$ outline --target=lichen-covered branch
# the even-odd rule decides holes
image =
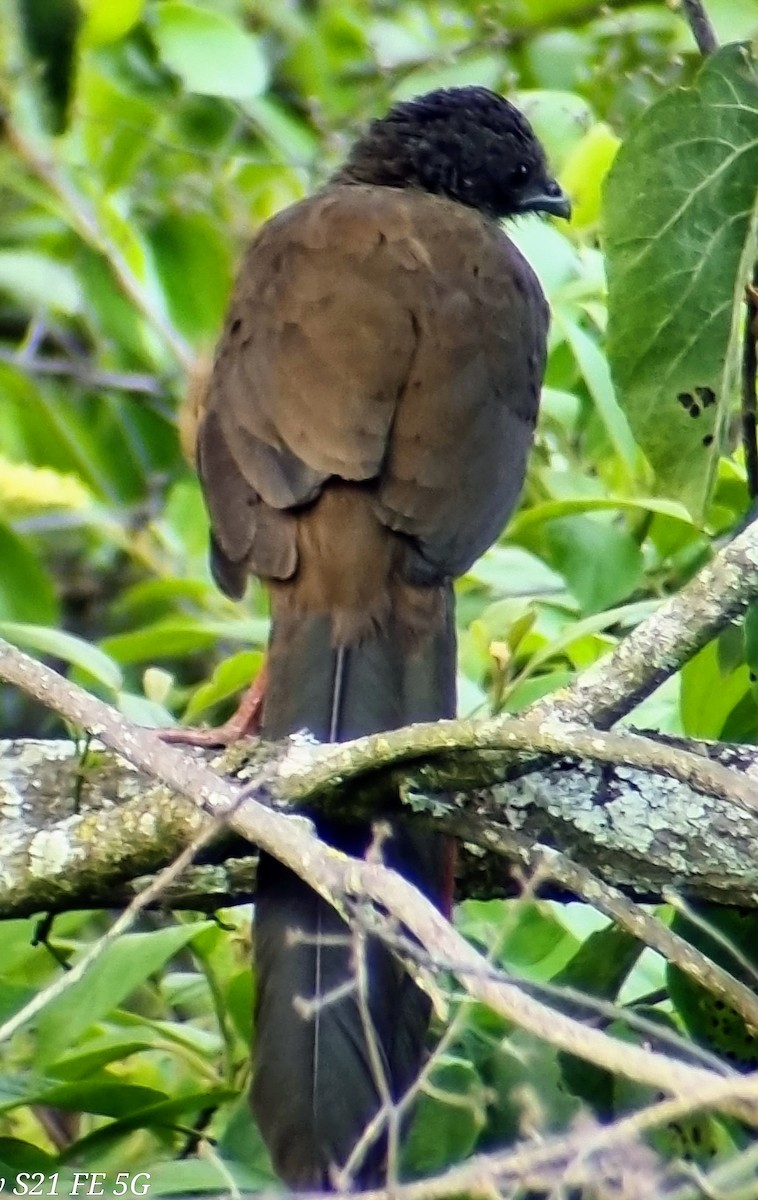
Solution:
[[[473,848],[464,856],[460,889],[462,895],[488,897],[511,893],[509,861],[531,872],[549,846],[566,854],[578,870],[590,870],[601,880],[633,896],[656,900],[665,889],[677,888],[692,896],[752,906],[758,893],[758,816],[679,782],[640,770],[562,759],[529,774],[483,787],[470,763],[466,791],[425,797],[426,767],[410,766],[401,798],[416,821],[425,820],[447,830]],[[0,822],[0,916],[21,916],[47,907],[56,910],[91,903],[112,904],[134,877],[149,873],[168,862],[203,826],[208,817],[179,793],[158,787],[121,760],[98,751],[82,764],[75,744],[63,742],[4,743],[1,756],[0,806],[7,819]],[[352,772],[349,795],[345,787],[346,768],[327,785],[317,749],[297,742],[285,747],[251,745],[252,757],[241,746],[212,762],[239,782],[264,781],[271,805],[287,810],[295,799],[313,809],[361,812],[375,802],[378,780],[364,765],[364,773]],[[758,749],[751,747],[712,746],[708,750],[717,764],[751,787],[758,778]],[[180,894],[185,905],[207,908],[187,879]],[[578,885],[571,878],[554,871],[558,883],[569,891]],[[250,895],[250,867],[242,874],[242,895]],[[202,756],[194,751],[197,777],[208,768]],[[480,780],[490,778],[494,768],[485,756]],[[232,878],[215,876],[223,896]]]
[[[253,783],[242,788],[198,759],[163,743],[152,731],[136,729],[106,705],[7,644],[0,644],[0,673],[86,728],[165,786],[194,800],[222,830],[224,823],[281,860],[342,911],[367,912],[373,922],[407,930],[433,962],[444,962],[467,992],[503,1017],[555,1046],[613,1071],[679,1096],[714,1079],[712,1072],[692,1067],[660,1053],[624,1043],[524,994],[516,984],[492,975],[491,967],[411,884],[379,862],[355,860],[318,841],[308,820],[283,816],[260,801],[264,798],[290,799],[294,793],[307,800],[309,790],[302,785],[313,759],[335,754],[334,748],[295,744],[296,754],[261,756],[251,765],[237,762],[237,777],[252,771]],[[47,830],[47,845],[55,845],[54,870],[35,873],[70,878],[86,856],[70,830]],[[319,771],[311,789],[314,801],[330,790]],[[751,807],[735,809],[745,827],[757,819]],[[607,761],[607,746],[600,737],[598,747],[588,744],[589,751]],[[75,803],[81,808],[85,787],[84,779],[72,790]],[[677,771],[681,778],[667,781],[679,787],[692,777],[690,769]],[[378,771],[369,760],[363,771],[370,785]],[[516,806],[516,833],[522,841],[525,832]],[[520,742],[509,749],[523,752],[527,745],[523,728]],[[555,752],[555,738],[562,736],[554,722],[549,732]],[[64,820],[82,823],[87,815],[76,813]],[[359,788],[360,773],[355,773],[350,790]],[[729,1111],[743,1111],[749,1120],[753,1112],[729,1105]],[[165,808],[170,801],[164,790],[159,801]],[[416,730],[404,731],[412,744]],[[451,749],[449,732],[442,749]],[[402,744],[394,757],[403,760]],[[351,772],[348,759],[341,774]],[[486,752],[482,762],[492,770]],[[104,834],[102,824],[98,828],[98,842]],[[421,756],[428,754],[422,737]],[[682,759],[698,758],[686,751]],[[339,774],[331,787],[341,786]],[[356,744],[359,756],[366,744]],[[498,742],[501,759],[505,742]],[[19,795],[9,788],[11,801]],[[656,756],[655,742],[648,754]],[[691,779],[700,788],[703,780]],[[352,749],[342,746],[340,755]]]
[[[523,994],[516,985],[493,976],[491,967],[408,882],[379,863],[356,861],[319,843],[305,822],[267,811],[255,800],[240,801],[239,789],[219,778],[217,794],[211,798],[210,808],[223,805],[232,816],[235,827],[254,841],[263,841],[286,862],[297,865],[307,879],[327,897],[338,902],[344,898],[361,907],[369,900],[378,902],[394,923],[401,922],[426,950],[451,965],[460,982],[473,997],[490,1005],[495,1011],[559,1047],[605,1067],[679,1095],[714,1079],[712,1073],[619,1041],[595,1029],[586,1029],[577,1021]],[[200,763],[195,765],[200,779],[209,769]],[[163,762],[161,772],[170,776],[172,769]]]
[[[154,786],[149,778],[135,771],[125,760],[99,752],[90,752],[84,764],[74,742],[32,740],[0,743],[0,918],[21,917],[45,911],[61,911],[82,907],[115,907],[129,903],[142,888],[145,878],[166,865],[208,825],[208,819],[193,802]],[[162,893],[163,906],[208,911],[253,895],[255,880],[254,861],[231,859],[218,864],[196,865]]]

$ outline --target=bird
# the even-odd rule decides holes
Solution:
[[[369,124],[323,187],[265,222],[243,256],[204,397],[196,445],[197,466],[210,524],[210,564],[217,585],[231,598],[242,598],[251,574],[261,580],[270,595],[271,621],[261,727],[264,738],[280,740],[304,730],[320,742],[334,742],[456,715],[456,652],[453,584],[498,537],[517,503],[534,434],[546,358],[549,312],[538,278],[499,222],[534,212],[569,218],[570,202],[548,168],[543,148],[523,114],[508,99],[484,87],[438,89],[399,103]],[[276,1172],[292,1190],[331,1189],[347,1170],[351,1187],[381,1186],[392,1170],[386,1106],[400,1102],[424,1062],[430,999],[386,946],[369,937],[359,986],[354,937],[338,912],[274,857],[261,853],[254,913],[255,1011],[251,1105]],[[451,903],[452,857],[447,838],[393,818],[380,840],[370,824],[313,816],[321,838],[340,851],[361,856],[373,848],[446,912]]]

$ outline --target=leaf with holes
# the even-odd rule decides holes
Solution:
[[[702,67],[692,87],[676,90],[651,107],[626,139],[609,174],[605,196],[609,299],[609,356],[619,399],[635,435],[667,493],[681,499],[697,515],[707,503],[730,404],[734,401],[739,368],[740,317],[745,284],[758,252],[756,223],[758,194],[758,65],[746,46],[733,44],[713,55]]]

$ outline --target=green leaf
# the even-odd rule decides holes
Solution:
[[[158,107],[120,86],[96,67],[90,56],[85,56],[79,68],[77,91],[77,103],[82,114],[83,134],[89,164],[102,180],[107,189],[128,186],[139,164],[150,150],[148,134],[160,119],[161,114]]]
[[[218,1153],[225,1163],[232,1162],[244,1165],[245,1169],[256,1173],[258,1181],[255,1191],[265,1191],[276,1182],[276,1177],[270,1162],[269,1156],[257,1126],[253,1121],[247,1097],[241,1095],[230,1107],[229,1117],[226,1126],[217,1144]]]
[[[217,224],[201,213],[183,213],[170,210],[151,228],[150,235],[158,271],[168,300],[170,312],[178,328],[190,338],[207,340],[216,335],[221,323],[231,287],[232,275],[228,241],[222,235]]]
[[[487,1138],[493,1145],[515,1144],[523,1134],[524,1107],[523,1096],[528,1095],[543,1129],[567,1129],[581,1110],[578,1103],[564,1088],[557,1052],[550,1044],[520,1029],[514,1029],[501,1043],[486,1065],[485,1081],[491,1091],[491,1108],[488,1115]]]
[[[95,1160],[116,1141],[120,1140],[135,1129],[174,1129],[180,1117],[195,1115],[210,1107],[216,1108],[237,1094],[230,1089],[219,1087],[206,1087],[200,1091],[167,1098],[158,1093],[150,1094],[151,1089],[134,1087],[135,1097],[130,1103],[122,1105],[113,1122],[95,1129],[66,1147],[62,1158],[85,1163]],[[124,1087],[125,1095],[128,1101],[129,1087]],[[140,1096],[140,1091],[146,1093],[143,1101]]]
[[[681,673],[680,705],[683,727],[687,735],[700,738],[718,738],[729,715],[750,687],[748,668],[743,664],[732,670],[725,669],[720,660],[718,640],[714,640],[704,647],[696,656],[686,663]]]
[[[627,932],[611,924],[591,933],[583,942],[571,960],[553,979],[553,984],[607,1000],[615,1000],[621,988],[643,951],[643,943]],[[567,1053],[561,1052],[558,1057],[564,1082],[569,1093],[589,1103],[598,1115],[607,1119],[612,1115],[612,1107],[614,1075],[603,1068]]]
[[[592,226],[598,222],[601,214],[603,184],[619,148],[620,141],[607,124],[601,122],[593,126],[574,148],[563,165],[560,175],[560,182],[572,200],[572,231]]]
[[[138,363],[153,365],[160,362],[160,348],[156,337],[129,299],[123,294],[105,260],[93,252],[82,249],[80,256],[79,278],[85,294],[86,305],[94,331],[97,336],[118,346],[121,352]]]
[[[268,94],[243,101],[242,106],[279,154],[289,162],[303,164],[310,164],[320,151],[320,145],[315,138],[311,129],[301,121],[295,120],[285,106],[274,97]]]
[[[154,1048],[154,1039],[146,1038],[137,1040],[124,1033],[107,1034],[100,1038],[84,1041],[82,1048],[56,1061],[55,1066],[55,1073],[58,1078],[71,1081],[90,1078],[112,1062],[125,1063],[130,1056]]]
[[[167,496],[163,517],[170,535],[178,544],[183,558],[196,558],[205,565],[208,554],[208,518],[200,487],[197,479],[184,478],[175,483]]]
[[[209,592],[211,585],[202,580],[169,577],[143,579],[114,598],[111,611],[124,623],[135,624],[172,614],[178,607],[192,609],[202,604]]]
[[[574,677],[574,673],[567,670],[557,670],[535,676],[529,677],[523,682],[516,685],[507,695],[504,706],[505,710],[510,713],[518,713],[528,708],[539,701],[545,696],[569,685]]]
[[[205,924],[201,922],[169,927],[155,932],[124,935],[109,947],[92,965],[83,977],[47,1006],[40,1017],[38,1026],[39,1061],[49,1062],[73,1044],[82,1033],[113,1010],[153,973],[158,970],[179,950],[186,945]]]
[[[188,723],[197,719],[198,715],[240,691],[244,687],[248,686],[262,666],[263,656],[260,651],[241,651],[220,663],[214,670],[210,679],[195,690],[183,715],[183,720]]]
[[[81,291],[75,274],[70,268],[51,257],[33,250],[6,250],[0,250],[0,293],[8,293],[26,308],[45,311],[51,309],[68,314],[77,313],[81,306]]]
[[[633,513],[643,513],[660,514],[691,527],[693,522],[686,508],[677,502],[655,497],[628,497],[607,495],[601,497],[575,498],[537,503],[517,514],[508,527],[509,536],[522,538],[536,525],[548,524],[557,518],[599,512],[623,511]]]
[[[715,996],[692,977],[670,963],[666,971],[670,995],[686,1028],[696,1042],[749,1069],[758,1068],[758,1035],[729,1004]],[[690,906],[693,920],[685,913],[676,913],[671,929],[752,990],[755,988],[758,938],[758,915],[754,912],[694,901]]]
[[[43,625],[56,625],[58,618],[58,606],[50,578],[29,546],[28,542],[18,536],[7,526],[0,524],[0,607],[0,618],[5,620],[38,622]]]
[[[153,1088],[131,1085],[122,1080],[117,1082],[100,1078],[83,1082],[65,1083],[52,1079],[41,1079],[37,1074],[24,1077],[18,1076],[0,1079],[0,1111],[8,1112],[23,1105],[46,1104],[72,1111],[85,1111],[116,1117],[129,1113],[138,1105],[142,1107],[165,1101],[165,1094]]]
[[[228,17],[211,9],[177,0],[165,0],[155,6],[151,13],[154,39],[164,63],[180,77],[189,91],[240,100],[259,95],[264,90],[267,79],[267,64],[259,42]]]
[[[495,955],[496,960],[531,979],[549,979],[571,959],[578,946],[578,941],[561,922],[547,903],[525,903],[515,906],[509,902],[496,900],[484,901],[467,900],[456,909],[456,925],[467,938],[477,941]]]
[[[533,554],[519,547],[494,545],[474,564],[467,577],[500,593],[507,595],[529,596],[536,594],[555,594],[563,591],[563,583],[559,575]]]
[[[610,172],[604,200],[609,292],[609,354],[620,400],[636,436],[666,492],[682,499],[696,515],[703,511],[711,490],[722,433],[733,397],[738,365],[739,319],[745,284],[758,252],[756,213],[758,169],[758,70],[746,46],[731,45],[707,59],[691,88],[676,90],[651,107],[626,139]]]
[[[229,1192],[230,1179],[241,1192],[257,1192],[275,1188],[277,1182],[272,1172],[265,1174],[252,1170],[245,1164],[230,1160],[224,1155],[221,1159],[203,1160],[198,1158],[169,1162],[157,1162],[148,1166],[150,1198],[166,1195],[170,1197],[202,1195],[218,1196]],[[253,1131],[248,1129],[248,1141]]]
[[[45,1173],[50,1176],[57,1168],[58,1161],[56,1156],[49,1155],[33,1144],[9,1137],[1,1137],[0,1142],[0,1171],[6,1178],[15,1176],[20,1172],[35,1171]],[[74,1184],[72,1178],[67,1186]],[[63,1185],[63,1179],[58,1182]]]
[[[83,42],[90,45],[100,45],[115,41],[125,36],[140,18],[146,0],[78,0],[86,13],[81,34]]]
[[[120,663],[125,664],[144,661],[149,663],[206,649],[214,644],[215,634],[201,623],[197,618],[178,615],[161,620],[137,630],[104,639],[102,644],[105,651]]]
[[[459,1161],[470,1154],[485,1123],[487,1092],[474,1066],[464,1059],[445,1056],[433,1070],[429,1081],[423,1088],[404,1156],[414,1174],[430,1174],[441,1169],[450,1162]]]
[[[589,934],[582,943],[573,957],[552,979],[555,984],[580,990],[590,995],[609,1000],[616,998],[624,982],[644,949],[644,944],[632,935],[611,924]]]
[[[171,713],[163,705],[152,700],[143,695],[126,692],[119,692],[116,698],[116,705],[119,711],[133,724],[149,728],[171,728],[175,723]]]
[[[115,692],[122,686],[122,674],[114,660],[98,648],[71,634],[50,627],[12,622],[0,622],[0,634],[13,644],[25,649],[58,658],[80,668],[97,681]]]
[[[534,89],[515,93],[513,100],[528,119],[546,151],[549,163],[554,172],[560,171],[569,155],[595,122],[592,108],[586,100],[573,92],[556,90]]]
[[[584,613],[598,612],[623,600],[641,584],[643,576],[643,561],[639,546],[625,529],[586,517],[577,516],[561,518],[552,522],[547,529],[548,542],[552,553],[553,564],[564,576],[569,587],[579,602]]]
[[[483,53],[451,61],[426,63],[402,75],[401,80],[394,88],[392,94],[393,101],[411,98],[427,91],[442,88],[473,85],[495,88],[502,74],[503,64],[502,55]]]
[[[18,32],[22,37],[30,60],[27,67],[35,78],[35,90],[41,102],[39,114],[45,127],[55,134],[62,133],[66,125],[76,77],[77,63],[76,43],[81,14],[76,0],[17,0],[16,4],[6,4],[1,7],[8,13],[12,27],[16,13],[20,19]],[[13,33],[9,39],[7,25],[0,33],[0,42],[8,64],[8,43],[13,41]],[[4,19],[0,15],[0,26]]]
[[[4,1022],[21,1010],[36,994],[36,990],[29,987],[21,986],[2,980],[0,984],[0,1022]]]
[[[594,340],[576,323],[559,310],[555,315],[555,323],[563,333],[570,348],[613,447],[630,472],[635,468],[637,449],[629,424],[616,396],[607,359]]]

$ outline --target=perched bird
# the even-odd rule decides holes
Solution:
[[[242,596],[250,573],[262,579],[270,592],[272,620],[262,730],[272,740],[303,729],[328,742],[455,715],[454,582],[498,536],[518,500],[535,425],[546,352],[548,309],[536,276],[497,221],[538,210],[567,218],[570,208],[527,121],[511,103],[485,88],[442,89],[400,104],[370,125],[326,187],[267,222],[244,257],[212,371],[198,436],[197,463],[211,523],[211,563],[216,582],[230,597]],[[278,1173],[292,1189],[328,1188],[387,1095],[397,1100],[414,1080],[423,1059],[429,1001],[384,945],[368,942],[365,1004],[359,1001],[350,932],[334,910],[277,860],[261,856],[254,928],[256,988],[252,1107]],[[384,856],[444,909],[450,904],[450,854],[444,838],[398,824],[382,846]],[[381,1185],[386,1173],[386,1122],[378,1121],[379,1134],[355,1156],[353,1184]],[[371,841],[371,829],[319,819],[319,832],[329,843],[360,855]],[[309,1013],[296,1000],[317,1001]]]

